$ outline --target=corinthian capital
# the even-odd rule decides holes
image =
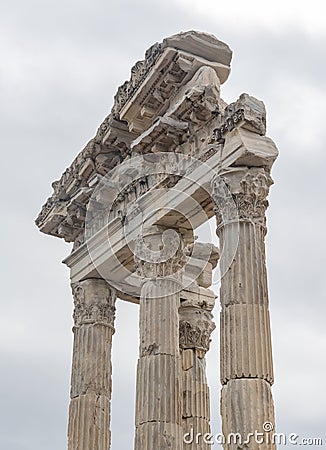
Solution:
[[[158,226],[154,226],[145,231],[145,235],[136,240],[134,254],[136,270],[139,275],[144,278],[154,278],[173,277],[177,276],[176,281],[178,277],[178,273],[183,266],[185,256],[184,251],[185,245],[183,237],[174,230],[170,229],[166,230]]]
[[[211,338],[211,334],[215,328],[212,313],[208,310],[202,307],[191,307],[181,307],[179,311],[180,317],[179,330],[180,348],[185,349],[196,349],[203,358],[205,354],[209,349]]]
[[[108,285],[105,280],[99,279],[90,279],[72,284],[72,289],[74,301],[74,314],[73,314],[75,326],[78,327],[85,324],[100,324],[112,327],[114,326],[116,291]]]
[[[268,206],[267,196],[268,196],[270,186],[272,183],[271,177],[264,171],[258,171],[251,169],[245,175],[240,182],[241,188],[241,192],[235,194],[235,199],[240,220],[241,219],[248,219],[265,225],[265,213]]]
[[[265,213],[268,206],[268,202],[267,198],[269,189],[273,182],[268,172],[261,168],[236,168],[230,169],[213,178],[211,186],[211,195],[215,205],[215,210],[218,226],[222,226],[229,222],[240,221],[250,221],[265,227],[266,222]]]

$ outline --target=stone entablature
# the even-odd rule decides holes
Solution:
[[[53,183],[53,194],[47,201],[37,219],[37,224],[42,232],[63,238],[69,242],[74,241],[80,233],[80,212],[69,214],[68,209],[75,205],[77,210],[86,205],[90,196],[96,175],[102,176],[131,154],[131,144],[139,134],[150,126],[160,114],[164,114],[176,94],[185,83],[190,80],[199,68],[203,66],[210,66],[215,70],[222,83],[227,79],[230,69],[230,64],[232,53],[227,45],[219,41],[213,36],[204,33],[192,32],[187,32],[165,39],[162,44],[156,44],[147,51],[144,60],[135,64],[131,71],[131,78],[120,87],[115,97],[112,111],[100,126],[95,136],[78,155],[69,168],[65,171],[60,180]],[[140,108],[140,112],[144,125],[142,129],[133,125],[135,107]],[[143,97],[146,90],[146,101]]]
[[[168,38],[161,44],[157,44],[149,49],[144,60],[136,64],[132,70],[131,79],[118,90],[112,112],[99,128],[95,138],[90,141],[65,172],[59,181],[53,183],[54,192],[44,206],[36,221],[41,231],[76,243],[76,247],[83,242],[84,224],[87,205],[96,185],[103,176],[125,159],[149,152],[168,151],[190,155],[197,158],[206,160],[219,151],[227,133],[235,129],[251,130],[261,135],[265,134],[265,109],[263,103],[245,94],[241,95],[238,101],[227,106],[219,94],[220,86],[227,78],[232,53],[227,45],[204,33],[188,32]],[[135,198],[157,185],[156,180],[150,180],[145,177],[135,189]],[[126,199],[121,192],[112,213],[113,216],[123,218]],[[174,63],[185,76],[178,78],[177,72],[171,69]],[[173,86],[173,94],[166,90],[166,86]],[[153,95],[160,99],[154,102]]]

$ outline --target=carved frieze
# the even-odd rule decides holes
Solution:
[[[205,66],[200,68],[194,76],[183,88],[177,96],[164,116],[158,118],[151,127],[131,144],[133,152],[140,154],[151,152],[166,151],[170,152],[177,151],[183,151],[183,144],[188,143],[194,143],[196,148],[198,145],[196,138],[199,130],[203,128],[208,121],[221,114],[224,105],[220,98],[220,82],[214,70],[210,66]],[[185,152],[193,156],[194,151],[190,150]],[[178,146],[180,149],[176,150]]]
[[[246,133],[253,130],[256,136],[265,132],[265,109],[263,103],[243,93],[237,101],[227,106],[220,97],[220,84],[227,78],[232,53],[228,47],[212,36],[194,32],[188,32],[165,39],[162,44],[156,44],[147,51],[144,59],[132,68],[130,80],[119,88],[111,114],[104,120],[94,137],[63,174],[60,180],[53,183],[53,193],[44,206],[36,221],[41,231],[63,238],[69,242],[74,242],[74,249],[84,242],[83,235],[85,220],[85,211],[90,209],[88,203],[98,181],[115,167],[139,154],[146,156],[160,151],[169,152],[174,156],[179,153],[193,156],[200,161],[206,161],[216,153],[224,155],[224,140],[234,127],[243,129]],[[100,212],[92,218],[94,227],[89,227],[90,231],[97,231],[109,221],[119,217],[123,225],[133,205],[146,192],[157,187],[170,189],[192,168],[186,167],[174,175],[172,165],[165,167],[168,163],[162,158],[162,168],[156,167],[154,173],[148,160],[149,175],[132,173],[131,177],[121,174],[119,193],[114,201],[109,214]],[[239,213],[242,218],[257,217],[259,208],[267,206],[263,202],[240,192],[232,193],[231,199],[220,193],[216,185],[215,189],[219,207],[216,214],[223,212],[225,220],[233,220]],[[268,157],[270,166],[276,157],[270,143],[257,142],[258,151],[247,135],[233,136],[228,145],[226,156],[233,165],[233,147],[242,144],[245,161],[255,158],[256,165]],[[130,125],[136,116],[142,122],[134,131]],[[254,210],[250,211],[249,202],[254,202]]]
[[[180,91],[195,74],[203,66],[211,67],[221,84],[228,78],[232,53],[228,47],[212,36],[196,32],[180,33],[180,34],[164,40],[162,44],[155,47],[154,65],[144,74],[144,68],[148,67],[146,59],[137,64],[130,81],[125,83],[121,88],[116,98],[117,110],[119,114],[119,119],[127,121],[130,129],[140,134],[150,127],[157,118],[165,114],[173,102],[176,102]],[[197,108],[196,113],[200,120],[207,115],[206,109],[215,108],[214,101],[211,105],[208,99],[204,108]],[[215,48],[215,54],[208,52],[208,47]],[[199,48],[201,52],[200,57],[198,52]]]
[[[102,176],[126,158],[130,157],[130,145],[140,132],[148,128],[159,115],[164,113],[180,89],[190,80],[200,67],[209,64],[221,82],[225,81],[229,73],[232,53],[226,44],[219,41],[213,36],[196,32],[186,32],[167,38],[161,43],[154,44],[145,54],[145,59],[135,64],[131,71],[131,79],[118,89],[112,110],[100,126],[95,136],[78,155],[59,180],[53,183],[53,193],[42,209],[35,223],[43,232],[63,238],[68,241],[74,241],[80,234],[80,224],[70,217],[68,207],[72,198],[84,187],[90,187],[90,182],[95,179],[97,174]],[[196,107],[196,111],[192,113],[193,120],[201,120],[207,116],[207,111],[216,108],[206,87],[207,95],[201,106]],[[166,135],[169,141],[178,144],[183,142],[182,134],[186,129],[176,132],[171,129]],[[132,118],[128,126],[126,121],[135,115],[136,122],[133,127]],[[139,129],[138,121],[145,123]],[[83,206],[87,207],[87,198]],[[165,128],[160,135],[165,135]],[[138,96],[134,102],[136,92]],[[125,114],[120,115],[123,109]]]
[[[145,60],[139,61],[132,67],[130,80],[125,82],[123,85],[119,87],[114,99],[114,105],[112,109],[112,113],[114,118],[118,118],[121,110],[128,100],[130,100],[139,86],[144,80],[147,77],[148,73],[154,65],[158,58],[163,52],[163,45],[160,43],[156,43],[148,49],[145,54]]]

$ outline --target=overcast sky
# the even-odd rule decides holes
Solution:
[[[234,52],[231,77],[222,88],[222,97],[228,102],[235,101],[243,91],[265,101],[268,112],[268,134],[278,144],[280,155],[273,169],[274,185],[271,192],[268,219],[267,251],[276,382],[274,388],[278,432],[294,432],[303,437],[322,437],[326,446],[325,426],[326,408],[325,394],[326,302],[325,190],[326,138],[325,116],[326,90],[325,62],[326,34],[323,1],[300,2],[275,0],[271,2],[249,1],[219,2],[215,0],[116,1],[84,0],[10,0],[2,2],[0,17],[0,113],[2,169],[1,173],[2,193],[0,355],[0,450],[63,450],[66,446],[66,434],[72,338],[72,305],[68,269],[60,262],[71,250],[70,245],[38,232],[34,220],[51,191],[51,182],[57,179],[95,132],[102,119],[108,114],[118,85],[128,78],[130,69],[150,45],[174,33],[191,29],[209,32],[230,45]],[[135,367],[137,358],[138,311],[135,305],[119,302],[113,355],[112,450],[133,449]],[[216,329],[208,359],[208,371],[212,394],[213,433],[220,432],[218,329]]]

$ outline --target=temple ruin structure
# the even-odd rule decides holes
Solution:
[[[276,146],[266,135],[266,115],[264,103],[247,94],[242,94],[234,103],[228,104],[221,99],[221,86],[229,77],[232,52],[228,46],[210,34],[191,31],[172,36],[146,50],[145,59],[132,66],[130,79],[117,90],[112,110],[95,135],[53,185],[53,193],[42,209],[35,223],[42,232],[73,243],[73,250],[64,262],[69,267],[74,305],[74,338],[68,432],[68,450],[110,450],[110,403],[112,388],[111,348],[115,325],[116,298],[139,305],[139,354],[137,376],[134,450],[207,450],[212,447],[207,437],[210,432],[210,395],[206,377],[205,355],[209,349],[212,332],[217,325],[220,336],[221,415],[225,450],[253,449],[270,450],[276,447],[268,438],[261,443],[247,437],[255,431],[269,433],[274,426],[274,411],[271,387],[274,382],[265,250],[267,196],[273,182],[270,172],[278,153]],[[197,242],[195,230],[215,215],[219,249],[209,242]],[[211,289],[212,271],[219,266],[221,285],[219,298],[221,309],[219,322],[212,314],[216,296]],[[202,436],[197,443],[184,438],[192,431]],[[242,443],[227,439],[234,434],[240,435]]]

